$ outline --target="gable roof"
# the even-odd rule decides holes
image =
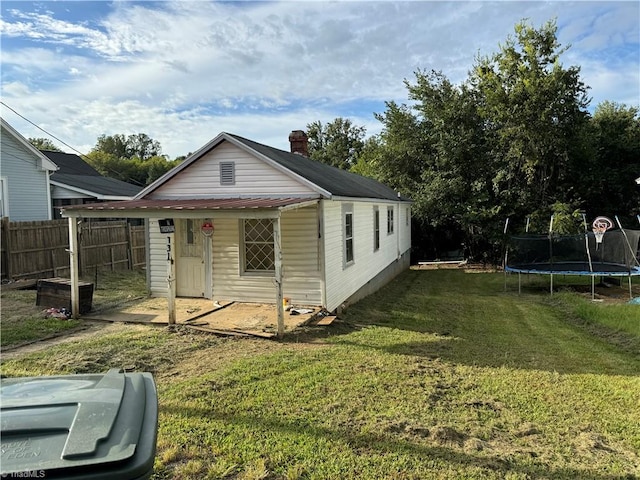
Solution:
[[[22,145],[25,149],[27,151],[34,155],[38,161],[39,166],[44,170],[56,171],[58,168],[55,163],[48,158],[40,151],[36,148],[24,137],[7,122],[2,118],[0,116],[0,123],[2,128],[4,129]]]
[[[287,174],[301,179],[320,194],[327,197],[367,198],[399,201],[407,201],[406,197],[402,198],[391,188],[375,180],[313,160],[303,156],[258,143],[234,134],[223,132],[175,167],[146,188],[135,198],[142,198],[153,191],[223,142],[228,141],[256,157],[259,158]]]
[[[50,180],[52,184],[101,199],[126,199],[136,196],[143,188],[117,179],[103,176],[96,170],[77,155],[61,152],[44,150],[41,152],[58,165],[59,170],[53,173]]]

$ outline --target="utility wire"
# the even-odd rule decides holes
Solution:
[[[86,155],[49,132],[45,130],[38,125],[22,115],[3,101],[0,100],[0,104],[1,104],[10,110],[18,116],[43,132],[47,135],[55,139],[72,150],[77,153],[82,157],[86,157]]]
[[[43,132],[47,135],[55,139],[75,152],[82,158],[89,159],[86,154],[83,153],[78,150],[65,142],[56,136],[47,131],[38,125],[22,115],[10,106],[0,99],[0,103],[11,111],[18,116]],[[127,177],[129,183],[144,187],[145,186],[133,178]],[[109,169],[108,170],[112,173],[120,176],[119,172]]]

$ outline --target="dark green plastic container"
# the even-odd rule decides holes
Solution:
[[[148,479],[152,474],[156,447],[158,412],[157,392],[151,373],[125,373],[115,369],[103,374],[13,378],[0,379],[0,427],[2,451],[0,465],[0,475],[4,478],[52,478],[104,480],[110,479],[137,480]]]

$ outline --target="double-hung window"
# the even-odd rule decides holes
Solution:
[[[352,204],[343,204],[343,222],[344,254],[343,258],[344,268],[354,263],[354,217]]]
[[[394,207],[388,207],[387,210],[387,234],[390,235],[394,233]]]

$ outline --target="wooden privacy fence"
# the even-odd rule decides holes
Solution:
[[[2,219],[1,229],[2,249],[1,256],[3,281],[64,276],[69,276],[70,270],[68,220],[35,221],[29,222],[10,222],[6,217]],[[106,267],[112,270],[144,268],[146,264],[145,235],[145,226],[133,226],[124,221],[85,221],[78,227],[79,243],[79,265],[80,275],[88,274],[97,267],[102,268]]]

